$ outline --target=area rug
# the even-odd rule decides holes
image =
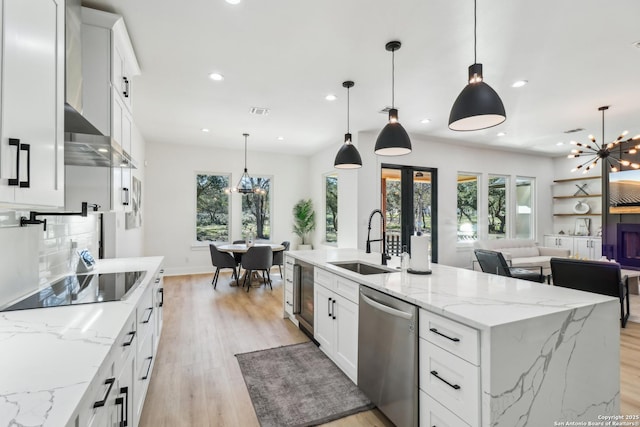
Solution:
[[[305,426],[314,426],[366,410],[374,406],[349,378],[311,342],[292,345],[236,355],[259,422],[262,427]]]

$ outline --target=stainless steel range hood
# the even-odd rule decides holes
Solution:
[[[65,165],[82,166],[109,167],[123,167],[135,169],[136,167],[128,153],[124,151],[117,141],[108,136],[76,133],[65,133]]]

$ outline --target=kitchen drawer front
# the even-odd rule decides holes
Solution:
[[[144,340],[147,335],[153,331],[154,319],[153,292],[150,286],[141,299],[137,306],[136,312],[137,320],[137,338],[139,345],[143,339]],[[140,347],[138,347],[138,351],[140,351]]]
[[[465,423],[458,417],[446,408],[426,394],[423,390],[419,390],[420,412],[420,427],[468,427],[469,425]]]
[[[285,276],[293,280],[293,271],[294,259],[288,256],[285,256],[285,261],[284,266],[285,272]]]
[[[141,415],[147,390],[151,377],[152,370],[154,362],[154,342],[155,336],[151,333],[141,345],[136,362],[136,371],[134,385],[134,420],[139,420]],[[135,421],[133,425],[138,425]]]
[[[91,384],[82,402],[82,407],[78,414],[79,425],[90,425],[100,419],[105,417],[104,413],[109,411],[110,402],[117,396],[116,383],[117,374],[115,371],[115,364],[112,358],[109,356],[106,361],[101,367]]]
[[[472,426],[478,425],[480,417],[479,409],[480,399],[480,368],[442,349],[436,345],[421,338],[419,344],[420,371],[419,388]]]
[[[355,282],[348,279],[336,276],[335,281],[335,292],[340,295],[353,302],[357,304],[359,303],[359,295],[358,297],[359,289],[359,284]]]
[[[135,351],[137,343],[136,318],[136,315],[134,311],[129,318],[120,334],[116,340],[116,344],[114,350],[116,367],[114,371],[118,376],[132,350]]]
[[[286,290],[285,295],[285,308],[284,306],[285,311],[289,316],[293,316],[293,293]]]
[[[439,315],[421,309],[419,316],[419,336],[436,345],[473,364],[478,366],[480,365],[479,346],[479,333],[477,330]]]
[[[334,274],[326,271],[320,268],[314,268],[314,280],[315,284],[318,284],[323,286],[327,289],[331,291],[335,291],[336,277],[338,277]]]

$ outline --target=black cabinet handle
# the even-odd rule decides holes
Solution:
[[[19,182],[20,174],[19,172],[20,168],[20,140],[13,138],[9,138],[9,146],[16,146],[16,178],[14,179],[12,178],[8,179],[8,186],[19,186]]]
[[[112,388],[115,382],[115,378],[110,378],[106,380],[105,381],[104,385],[108,385],[108,388],[102,400],[94,402],[93,407],[94,408],[102,407],[105,405]]]
[[[329,298],[328,299],[328,317],[332,318],[331,309],[331,300],[333,299]]]
[[[123,93],[124,97],[127,98],[129,97],[129,82],[128,78],[123,76],[124,86],[125,87]]]
[[[335,319],[336,319],[335,312],[335,305],[336,301],[337,300],[333,299],[332,304],[332,318]]]
[[[126,206],[129,205],[129,188],[122,188],[122,204]]]
[[[158,272],[161,274],[165,273],[164,272],[164,269],[162,269]]]
[[[146,374],[140,379],[144,380],[148,379],[152,363],[153,356],[147,358],[148,361],[149,359],[149,363]]]
[[[121,421],[120,426],[123,427],[127,427],[128,423],[128,412],[129,414],[128,407],[129,396],[128,391],[128,387],[123,387],[120,389],[120,393],[124,393],[125,394],[124,403],[125,403],[124,416],[122,416],[123,412],[121,407]]]
[[[161,299],[158,306],[163,308],[164,296],[163,288],[160,288],[158,291],[159,294],[160,292]]]
[[[149,310],[149,315],[146,320],[143,320],[142,323],[146,324],[147,322],[148,324],[152,316],[153,311],[153,307],[150,307],[146,309]]]
[[[27,155],[27,180],[25,181],[20,181],[19,183],[19,187],[22,188],[29,188],[30,186],[30,144],[20,144],[20,151],[26,151]]]
[[[132,331],[127,334],[130,335],[130,338],[128,342],[123,343],[122,347],[130,346],[132,343],[135,337],[136,333],[136,331]]]
[[[115,399],[115,403],[120,406],[120,421],[118,422],[118,426],[121,427],[125,426],[124,421],[124,399],[121,397],[119,397]]]
[[[460,386],[456,384],[452,384],[447,381],[439,376],[437,371],[433,370],[429,372],[434,376],[451,387],[457,390],[458,390],[461,388]]]
[[[446,335],[440,332],[435,328],[430,328],[429,330],[434,333],[438,335],[448,339],[454,342],[459,342],[460,340],[460,339],[455,337],[453,338]]]

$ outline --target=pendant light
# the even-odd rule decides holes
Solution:
[[[506,120],[506,114],[504,106],[498,94],[487,84],[483,81],[482,64],[477,63],[477,10],[476,0],[474,0],[474,62],[469,68],[469,83],[462,91],[454,103],[451,110],[449,120],[449,129],[457,131],[467,131],[478,130],[492,127],[500,124]]]
[[[352,143],[352,136],[350,132],[349,120],[350,116],[349,117],[350,98],[349,96],[350,88],[354,86],[354,81],[346,81],[341,84],[347,89],[347,132],[345,135],[344,143],[340,148],[335,158],[334,167],[340,169],[353,169],[362,167],[362,162],[361,157],[356,147]]]
[[[233,192],[237,192],[244,195],[256,193],[257,194],[264,194],[265,190],[261,188],[257,187],[254,188],[252,178],[249,176],[247,166],[247,139],[249,135],[247,132],[243,134],[245,140],[244,155],[244,171],[241,177],[236,186],[230,189],[225,190],[226,193]]]
[[[412,151],[411,142],[407,133],[398,121],[398,111],[395,107],[394,101],[395,83],[395,51],[401,48],[401,44],[399,41],[390,41],[385,46],[386,50],[392,52],[392,106],[389,112],[389,122],[382,130],[378,136],[375,146],[375,153],[379,155],[388,156],[394,156],[407,154]]]

